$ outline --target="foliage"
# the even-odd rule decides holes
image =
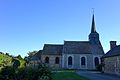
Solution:
[[[12,57],[9,56],[5,54],[0,54],[0,69],[4,67],[5,66],[11,65],[12,61]]]
[[[0,80],[52,80],[52,74],[49,68],[44,65],[45,64],[40,64],[37,68],[29,67],[24,67],[16,69],[17,68],[13,68],[13,66],[11,67],[12,66],[7,66],[1,70],[0,75]]]
[[[14,80],[15,78],[15,71],[13,67],[7,66],[3,68],[2,69],[0,73],[0,80]]]
[[[13,67],[14,69],[18,69],[18,68],[20,65],[20,61],[16,59],[13,59]]]
[[[9,56],[9,53],[7,53],[5,54]]]
[[[24,56],[24,60],[28,63],[30,60],[38,51],[31,51],[30,53],[30,50],[27,54],[29,55],[25,57]]]
[[[18,59],[22,59],[21,55],[18,55],[17,57]]]
[[[36,52],[37,54],[37,51],[34,51],[26,53],[30,56],[27,57],[31,58]]]
[[[13,64],[13,60],[19,60],[20,64],[20,67],[25,67],[26,66],[26,62],[19,54],[17,57],[13,57],[9,55],[9,53],[4,54],[3,52],[1,55],[0,53],[0,69],[6,66],[9,66]]]
[[[25,67],[27,64],[27,62],[23,59],[19,59],[20,63],[20,67]]]
[[[104,64],[98,64],[96,67],[96,68],[98,71],[102,71],[102,66],[103,68]]]

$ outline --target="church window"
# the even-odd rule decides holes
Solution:
[[[59,64],[59,57],[56,57],[55,60],[55,64]]]
[[[45,63],[49,63],[49,57],[46,57],[45,59]]]
[[[99,63],[99,59],[100,58],[96,57],[94,59],[95,66],[97,66]]]
[[[81,60],[81,65],[86,65],[86,62],[85,57],[82,57]]]
[[[68,65],[72,65],[72,57],[70,55],[68,58]]]

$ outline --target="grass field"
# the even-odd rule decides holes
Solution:
[[[53,80],[90,80],[86,78],[77,74],[73,71],[62,71],[58,72],[53,72]]]

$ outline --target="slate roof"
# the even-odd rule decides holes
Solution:
[[[89,41],[64,41],[64,53],[69,54],[91,54],[91,46]]]
[[[43,48],[43,50],[42,54],[44,54],[55,55],[62,54],[63,46],[64,45],[56,44],[45,44]]]
[[[104,58],[109,57],[118,56],[119,55],[120,57],[120,45],[119,45],[114,48],[108,51],[103,57]]]
[[[100,44],[91,44],[92,48],[91,50],[93,52],[91,53],[98,54],[104,55],[104,51],[102,46],[100,42],[98,43]]]

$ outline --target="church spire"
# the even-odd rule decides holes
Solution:
[[[91,33],[89,35],[89,41],[94,44],[95,43],[99,43],[99,33],[96,32],[96,29],[94,17],[94,13],[93,12],[92,22],[91,29]]]
[[[91,27],[91,33],[95,33],[96,31],[95,22],[94,18],[94,14],[93,12],[92,23],[92,27],[91,25],[92,29]]]

